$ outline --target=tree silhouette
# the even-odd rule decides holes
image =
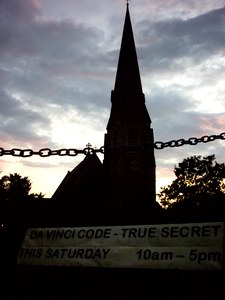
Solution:
[[[6,226],[6,224],[26,223],[28,220],[32,220],[36,215],[42,204],[41,200],[45,196],[41,193],[30,193],[31,188],[32,184],[28,177],[23,177],[17,173],[6,175],[0,179],[0,224]]]
[[[13,173],[15,174],[11,174],[8,176],[3,176],[1,179],[1,185],[4,189],[8,195],[10,200],[11,199],[20,198],[28,195],[31,188],[31,183],[27,176],[23,178],[17,173]]]
[[[23,199],[27,197],[28,196],[31,189],[31,183],[28,177],[22,177],[17,173],[13,173],[15,174],[11,174],[8,176],[3,176],[0,180],[0,182],[1,196],[5,198],[1,200],[3,200],[14,201],[19,199]]]
[[[217,163],[215,159],[215,155],[210,155],[205,157],[197,156],[192,156],[183,160],[177,167],[175,165],[174,171],[176,178],[171,185],[162,188],[158,195],[160,200],[161,205],[165,208],[183,207],[185,209],[189,208],[193,210],[195,208],[204,208],[208,205],[208,209],[218,201],[223,200],[223,206],[225,202],[224,195],[225,197],[225,186],[224,182],[225,174],[225,163]]]
[[[30,195],[30,189],[31,191],[32,184],[30,180],[27,176],[23,177],[17,173],[13,173],[15,174],[11,174],[3,176],[0,180],[0,200],[2,201],[6,200],[11,202],[20,200],[33,199],[42,199],[44,198],[44,194],[40,193],[31,193]]]
[[[2,258],[4,258],[4,263],[13,259],[14,259],[17,252],[22,241],[23,236],[25,228],[32,225],[38,218],[38,214],[41,208],[41,203],[40,199],[42,199],[44,195],[42,193],[36,194],[30,194],[32,184],[28,177],[23,177],[17,173],[6,175],[0,178],[0,245],[3,245],[0,248],[0,253],[2,250]],[[1,263],[1,257],[0,259],[0,265]]]

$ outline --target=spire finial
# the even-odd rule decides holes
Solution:
[[[127,0],[127,8],[129,5],[130,0]]]

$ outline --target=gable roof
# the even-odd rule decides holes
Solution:
[[[83,189],[90,189],[95,186],[100,184],[103,177],[103,165],[98,157],[95,153],[91,155],[86,155],[83,161],[76,166],[72,171],[69,171],[53,195],[51,200],[63,201],[66,195],[70,195],[70,198],[75,196],[78,192],[82,192]]]

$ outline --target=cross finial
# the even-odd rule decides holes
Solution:
[[[88,149],[92,147],[92,146],[88,141],[88,144],[86,146]]]
[[[89,143],[85,146],[88,147],[84,149],[84,154],[86,155],[90,155],[94,154],[94,149],[93,149],[91,144]]]
[[[127,0],[127,6],[129,6],[129,4],[130,0]]]

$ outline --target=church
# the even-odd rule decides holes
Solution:
[[[155,197],[155,166],[153,130],[151,126],[151,120],[145,104],[145,96],[143,92],[134,37],[129,10],[129,4],[127,3],[125,18],[114,88],[111,93],[111,109],[104,139],[104,158],[103,164],[95,153],[88,153],[84,159],[71,171],[65,177],[53,195],[51,201],[51,218],[56,226],[65,226],[134,224],[149,223],[158,208]]]
[[[41,214],[42,224],[36,223],[37,227],[95,226],[153,224],[160,223],[161,210],[155,199],[155,167],[153,131],[150,117],[145,105],[145,98],[142,89],[137,57],[128,4],[125,19],[114,89],[111,94],[111,109],[104,141],[104,159],[102,163],[96,154],[88,151],[86,157],[71,171],[66,175],[48,203],[47,209],[36,211],[39,223]],[[7,295],[12,293],[30,299],[31,294],[43,299],[47,297],[69,299],[73,296],[77,299],[88,299],[92,298],[105,299],[190,299],[222,299],[224,292],[224,270],[219,272],[205,269],[204,271],[179,270],[142,268],[134,268],[131,263],[130,268],[87,268],[67,266],[58,267],[51,264],[47,266],[20,266],[6,277],[11,279],[4,286],[7,291]],[[27,249],[33,256],[33,249]],[[167,243],[164,249],[170,249]],[[198,253],[204,256],[207,252]],[[168,266],[173,261],[167,261]],[[69,249],[69,243],[65,251]],[[55,261],[59,258],[54,256]],[[147,250],[151,252],[151,247]]]

